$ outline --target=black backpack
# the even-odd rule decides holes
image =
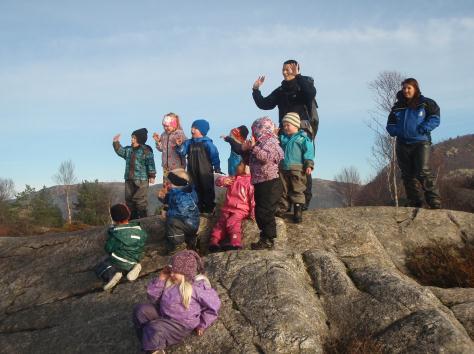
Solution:
[[[306,112],[309,118],[309,121],[301,120],[301,128],[308,132],[312,140],[314,140],[317,134],[319,125],[319,117],[317,109],[318,105],[315,98],[313,98],[310,103],[305,106]],[[314,78],[307,76],[303,76],[301,77],[309,81],[314,85]]]

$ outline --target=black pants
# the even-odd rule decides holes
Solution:
[[[306,190],[304,191],[305,199],[305,204],[306,208],[309,208],[310,202],[312,198],[312,175],[310,174],[308,175],[306,175],[307,180],[306,181]]]
[[[283,190],[280,178],[275,179],[255,184],[254,187],[255,209],[255,215],[257,224],[261,232],[260,235],[261,238],[271,240],[275,238],[277,234],[276,229],[275,213],[283,192]]]
[[[124,272],[125,270],[119,268],[115,265],[110,262],[109,258],[107,258],[94,267],[94,271],[98,278],[103,280],[106,283],[108,283],[116,273],[120,272]]]
[[[434,181],[434,177],[429,166],[430,153],[431,143],[427,142],[408,144],[397,142],[396,150],[398,162],[401,172],[407,198],[410,206],[421,207],[423,203],[422,189],[424,192],[424,196],[427,203],[431,206],[439,206],[440,202],[440,197]]]
[[[179,219],[175,218],[172,218],[166,221],[166,240],[167,248],[170,252],[175,250],[177,246],[185,242],[189,246],[192,248],[195,247],[197,235],[197,229]]]

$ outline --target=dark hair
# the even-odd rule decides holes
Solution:
[[[408,78],[403,81],[402,82],[402,89],[404,85],[409,85],[414,87],[415,89],[415,93],[414,98],[407,102],[410,108],[414,108],[418,105],[421,94],[421,92],[418,81],[416,79],[412,78]]]
[[[282,64],[284,65],[288,64],[292,64],[299,65],[297,61],[293,59],[289,59],[291,60],[287,60]]]

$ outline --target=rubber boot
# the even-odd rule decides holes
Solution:
[[[293,219],[294,223],[301,223],[302,221],[302,204],[294,204],[294,212]]]

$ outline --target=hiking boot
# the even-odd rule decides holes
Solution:
[[[241,250],[242,248],[241,246],[227,245],[223,246],[222,249],[224,251],[228,251]]]
[[[117,272],[110,280],[107,284],[104,285],[103,290],[106,291],[110,290],[118,284],[123,276],[121,272]]]
[[[209,245],[208,249],[210,253],[215,253],[220,251],[221,250],[219,246],[218,245],[214,245],[213,244]]]
[[[134,281],[137,279],[140,272],[142,268],[140,263],[138,263],[127,273],[126,277],[128,281]]]
[[[441,201],[438,199],[435,199],[427,201],[428,206],[429,204],[430,209],[441,209]]]
[[[294,204],[294,212],[293,219],[294,223],[301,223],[302,221],[302,204]]]
[[[309,205],[307,204],[303,204],[302,207],[302,211],[307,211],[309,209]]]
[[[273,241],[266,239],[260,239],[258,242],[254,243],[251,244],[251,249],[254,250],[258,250],[271,249],[275,246],[274,245]]]

